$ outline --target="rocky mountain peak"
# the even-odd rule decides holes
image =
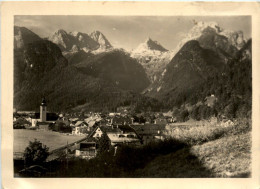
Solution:
[[[62,29],[58,29],[55,33],[55,34],[60,35],[68,35],[66,31]]]
[[[152,40],[149,36],[145,41],[144,43],[139,44],[139,45],[134,51],[133,49],[133,53],[143,53],[147,52],[147,53],[151,52],[152,53],[157,52],[161,53],[162,52],[167,52],[168,50],[163,47],[160,43],[154,40]]]
[[[225,30],[220,33],[220,34],[228,38],[229,42],[238,49],[241,49],[246,43],[246,38],[245,40],[244,35],[242,31],[235,31],[229,30]]]
[[[111,48],[112,46],[106,38],[101,32],[97,31],[95,31],[90,34],[88,34],[76,31],[71,32],[67,33],[64,29],[58,29],[53,35],[49,37],[49,40],[58,45],[64,53],[65,52],[74,51],[78,49],[79,50],[81,49],[85,51],[96,51],[100,52]]]
[[[112,46],[105,36],[104,34],[99,31],[93,31],[89,36],[95,41],[100,44],[100,48],[103,49],[108,49],[112,47]]]
[[[23,48],[26,44],[32,43],[32,42],[41,40],[41,38],[30,30],[24,27],[14,26],[14,47],[15,49],[19,49]]]

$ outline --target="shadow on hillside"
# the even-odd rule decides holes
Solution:
[[[190,151],[190,147],[182,143],[178,143],[178,145],[182,145],[183,147],[164,154],[159,154],[152,159],[151,161],[147,161],[145,167],[141,169],[136,170],[132,176],[136,178],[209,178],[214,177],[214,173],[210,170],[206,168],[200,160],[194,155]]]
[[[179,141],[172,139],[161,142],[153,143],[147,145],[141,148],[135,148],[126,146],[121,148],[117,155],[115,164],[123,169],[123,174],[117,177],[143,178],[184,178],[213,177],[212,171],[206,168],[200,160],[194,155],[190,151],[190,147],[186,144]]]

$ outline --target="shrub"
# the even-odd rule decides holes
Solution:
[[[32,142],[31,140],[29,143],[28,147],[25,149],[24,154],[25,164],[29,166],[32,165],[40,165],[44,163],[47,158],[49,154],[48,150],[50,149],[44,145],[39,141],[36,139]]]

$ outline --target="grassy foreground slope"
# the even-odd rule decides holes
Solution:
[[[158,157],[151,162],[144,169],[136,171],[136,177],[205,177],[249,177],[251,170],[251,131],[243,134],[228,136],[212,141],[204,143],[199,145],[195,145],[190,148],[185,148],[174,153]]]

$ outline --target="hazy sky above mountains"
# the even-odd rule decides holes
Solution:
[[[149,37],[157,41],[168,50],[174,49],[180,41],[184,38],[186,33],[194,26],[194,20],[207,22],[212,21],[217,22],[221,28],[236,31],[240,30],[244,32],[244,36],[247,38],[251,37],[251,16],[227,16],[225,17],[221,16],[199,17],[191,16],[141,16],[15,16],[14,24],[18,26],[22,26],[26,27],[37,34],[41,37],[47,37],[51,35],[59,29],[63,29],[68,32],[75,31],[86,33],[90,33],[95,30],[97,30],[103,33],[114,47],[121,47],[130,50],[137,47],[141,43],[145,41]]]

